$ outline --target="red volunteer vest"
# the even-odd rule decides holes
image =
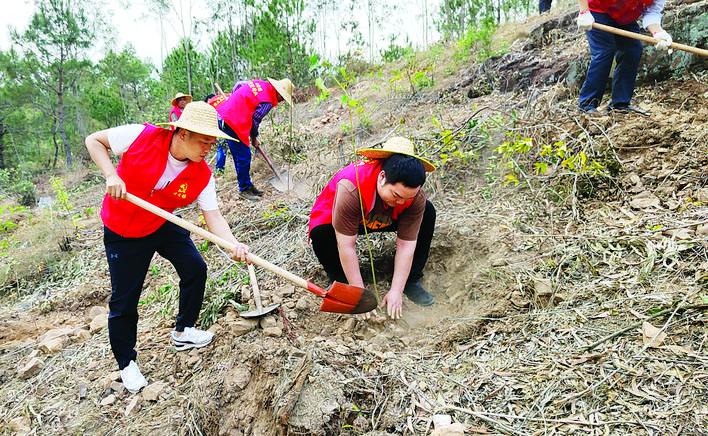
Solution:
[[[183,207],[196,200],[208,183],[212,172],[204,160],[198,163],[192,162],[166,187],[158,190],[153,189],[165,170],[173,133],[169,130],[152,125],[147,124],[142,132],[123,155],[116,169],[118,174],[126,184],[127,191],[157,206],[170,212],[179,207]],[[102,203],[101,216],[104,225],[114,232],[124,237],[134,238],[146,236],[157,230],[166,220],[125,200],[116,200],[106,194]]]
[[[213,96],[206,102],[216,108],[229,98],[230,94],[222,95],[224,94],[220,94],[218,95]]]
[[[217,111],[223,120],[232,128],[239,138],[245,145],[250,146],[250,133],[253,123],[253,115],[258,104],[265,102],[271,103],[273,106],[277,106],[277,92],[273,86],[268,82],[257,80],[253,80],[240,87],[225,101],[216,107]]]
[[[381,160],[359,161],[349,165],[338,172],[319,195],[314,204],[310,215],[308,235],[311,230],[320,225],[332,223],[332,215],[333,203],[336,191],[337,184],[340,180],[345,179],[349,180],[359,189],[364,206],[365,216],[369,214],[374,207],[377,193],[376,188],[377,182],[377,178],[381,170]],[[401,205],[393,208],[392,219],[397,219],[398,214],[412,204],[413,199]],[[357,173],[359,183],[357,186]]]
[[[655,1],[653,0],[589,0],[589,7],[591,11],[609,14],[619,25],[625,25],[637,20],[647,7]]]

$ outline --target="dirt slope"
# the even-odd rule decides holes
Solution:
[[[708,75],[702,71],[638,88],[634,103],[653,114],[588,119],[576,114],[574,92],[562,83],[504,91],[492,88],[477,96],[471,93],[476,65],[455,65],[450,47],[433,58],[418,57],[414,65],[434,75],[435,85],[423,88],[399,78],[394,68],[360,78],[345,92],[362,103],[351,117],[338,88],[324,102],[305,101],[294,106],[294,146],[286,144],[287,114],[281,111],[262,130],[271,157],[305,187],[297,195],[278,192],[267,183],[273,175],[261,159],[254,162],[254,180],[267,194],[255,204],[239,198],[232,166],[218,182],[222,207],[238,238],[263,257],[318,284],[327,283],[306,239],[307,216],[315,195],[334,172],[354,158],[350,133],[355,132],[355,147],[369,146],[397,133],[414,138],[421,151],[442,164],[424,188],[438,210],[436,233],[423,284],[437,299],[428,309],[404,302],[404,319],[395,322],[380,314],[367,321],[318,311],[318,298],[260,270],[259,283],[267,301],[281,302],[283,310],[254,324],[240,319],[234,305],[249,302],[245,268],[233,263],[214,246],[202,253],[210,266],[208,296],[202,321],[220,298],[236,300],[217,313],[210,327],[218,336],[212,347],[176,354],[169,345],[178,279],[166,261],[156,256],[144,290],[138,341],[140,366],[155,390],[135,396],[119,390],[106,330],[99,327],[110,291],[97,212],[103,189],[83,173],[64,175],[69,187],[83,186],[72,199],[77,212],[92,207],[74,235],[73,226],[57,218],[46,233],[70,240],[71,252],[63,253],[53,238],[43,248],[61,260],[45,269],[41,263],[9,282],[0,313],[0,378],[2,434],[194,434],[245,435],[432,434],[436,415],[447,415],[466,434],[704,434],[708,418],[705,281],[708,271],[705,224]],[[600,172],[573,170],[559,161],[549,161],[549,171],[536,175],[533,164],[544,161],[543,145],[566,143],[569,155],[583,154],[603,164]],[[375,234],[372,241],[379,298],[388,290],[395,240]],[[530,151],[503,158],[492,151],[500,143],[526,139],[532,144]],[[41,219],[26,219],[19,229],[31,235]],[[34,358],[40,361],[34,375],[20,376]],[[365,246],[361,243],[362,266],[372,280]],[[527,56],[521,40],[511,48],[517,57]],[[200,222],[195,209],[180,211],[191,222]],[[47,331],[60,338],[54,350],[47,343]],[[503,184],[512,167],[519,184]],[[485,71],[489,78],[509,74],[505,69]],[[17,244],[17,260],[32,245]],[[534,34],[536,16],[521,33]],[[570,44],[565,39],[555,48],[559,54]],[[662,330],[659,336],[644,321]]]

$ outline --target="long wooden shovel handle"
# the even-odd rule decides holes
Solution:
[[[592,26],[596,29],[639,40],[652,44],[657,44],[658,40],[654,38],[641,34],[620,29],[594,22]],[[677,43],[671,43],[670,48],[684,51],[708,57],[708,50],[698,48]]]
[[[130,193],[127,193],[127,200],[134,204],[163,218],[189,231],[198,235],[227,250],[232,251],[236,248],[234,244],[206,230],[176,216]],[[320,296],[326,296],[326,291],[299,277],[267,261],[252,253],[248,253],[248,258],[251,262],[273,273],[282,277],[300,287],[308,290]]]
[[[256,145],[255,141],[253,145],[257,148],[268,165],[282,184],[287,185],[283,179],[281,175],[274,166],[273,164],[266,154],[264,150],[260,145]]]

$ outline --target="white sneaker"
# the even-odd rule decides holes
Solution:
[[[171,331],[171,336],[177,351],[187,350],[193,348],[200,348],[205,346],[212,342],[215,336],[212,332],[200,330],[193,327],[186,327],[180,336],[178,336],[176,331]]]
[[[130,361],[129,365],[120,371],[121,378],[124,386],[129,392],[134,394],[139,392],[142,388],[148,385],[147,381],[142,374],[136,363],[134,361]]]

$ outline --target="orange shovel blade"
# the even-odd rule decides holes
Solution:
[[[363,288],[341,283],[335,281],[326,291],[308,282],[308,289],[324,298],[319,310],[324,312],[356,314],[369,312],[376,309],[378,303],[373,293]]]

